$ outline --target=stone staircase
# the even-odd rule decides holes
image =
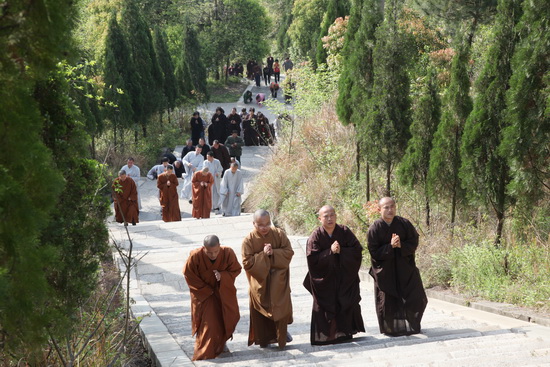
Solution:
[[[134,252],[138,257],[143,256],[131,274],[132,284],[130,292],[135,302],[132,309],[135,316],[142,317],[141,330],[158,366],[293,366],[500,366],[550,366],[550,328],[433,299],[429,303],[423,319],[423,333],[415,336],[391,338],[380,334],[377,326],[371,281],[365,271],[363,274],[361,306],[367,332],[358,334],[351,343],[327,346],[310,346],[309,336],[312,298],[302,285],[307,269],[304,249],[306,237],[291,237],[295,254],[291,263],[291,281],[294,323],[288,327],[294,339],[282,352],[274,346],[263,349],[256,346],[247,347],[249,322],[248,297],[248,284],[243,270],[236,281],[241,318],[232,340],[227,343],[231,353],[225,353],[215,360],[191,362],[194,340],[191,334],[190,300],[187,285],[180,271],[190,251],[200,246],[204,237],[209,234],[218,234],[223,245],[233,248],[240,260],[242,239],[252,230],[252,215],[246,214],[238,217],[218,217],[202,220],[187,218],[180,222],[166,223],[159,221],[142,222],[137,227],[128,226],[132,239]],[[128,246],[124,228],[117,224],[111,224],[111,236],[124,246]]]

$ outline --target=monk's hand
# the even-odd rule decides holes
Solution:
[[[392,248],[401,248],[400,239],[399,235],[398,235],[394,233],[392,235],[391,244]]]
[[[273,250],[271,244],[264,244],[264,253],[268,255],[269,256],[273,254]]]
[[[239,197],[241,196],[241,193],[236,193],[236,196]]]
[[[339,254],[340,252],[340,246],[338,242],[339,241],[334,241],[334,242],[331,246],[331,251],[335,254]]]
[[[221,278],[221,274],[216,270],[213,270],[216,280],[219,282]]]
[[[167,182],[167,186],[171,186],[169,185],[171,184],[169,180]]]

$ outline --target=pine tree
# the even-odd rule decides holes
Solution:
[[[276,37],[277,48],[279,53],[283,54],[287,53],[290,47],[291,43],[290,38],[288,34],[288,29],[292,23],[293,19],[292,11],[294,3],[294,0],[283,0],[282,5],[280,10],[283,12],[282,19],[277,32]]]
[[[316,54],[315,59],[316,65],[326,64],[327,52],[324,48],[322,38],[328,35],[329,28],[334,22],[336,18],[345,16],[346,15],[342,0],[329,0],[328,5],[321,24],[320,29],[318,40],[316,48]]]
[[[410,129],[412,136],[408,144],[407,149],[399,168],[398,173],[401,182],[412,188],[416,187],[422,190],[425,199],[426,221],[426,226],[430,227],[430,200],[431,196],[428,189],[428,176],[430,160],[430,152],[432,148],[432,141],[440,120],[441,110],[441,105],[437,83],[437,72],[433,67],[427,66],[427,70],[423,78],[419,93],[413,107],[412,120]]]
[[[452,60],[450,83],[445,96],[441,121],[434,136],[433,145],[430,155],[430,164],[428,180],[431,193],[440,197],[446,196],[451,198],[451,223],[455,223],[456,209],[459,200],[464,194],[461,188],[460,180],[458,172],[461,165],[460,148],[465,123],[472,109],[472,103],[470,95],[470,82],[467,70],[469,59],[469,53],[470,45],[459,37],[457,41],[456,53]]]
[[[507,158],[513,172],[513,180],[509,187],[513,195],[519,199],[521,204],[529,206],[529,215],[531,215],[531,209],[538,200],[548,198],[550,190],[550,87],[550,17],[547,4],[544,0],[523,1],[523,15],[517,27],[519,34],[520,40],[516,47],[512,62],[512,75],[510,79],[510,88],[506,95],[507,108],[505,112],[506,126],[503,132],[503,138],[500,149],[502,156]]]
[[[183,36],[181,53],[176,66],[175,73],[175,77],[177,81],[182,98],[204,100],[208,98],[206,87],[206,69],[201,58],[201,48],[198,40],[196,31],[191,25],[187,24],[184,28],[182,35]]]
[[[373,53],[373,66],[374,76],[372,90],[376,90],[370,100],[368,114],[365,121],[361,123],[364,128],[363,138],[369,162],[378,166],[382,166],[386,171],[386,184],[385,195],[391,195],[391,174],[393,169],[400,160],[405,152],[406,144],[410,137],[410,110],[408,64],[410,57],[410,52],[404,42],[405,38],[397,23],[402,7],[402,2],[398,0],[392,0],[386,3],[385,20],[377,29],[375,33],[376,43]],[[351,120],[357,120],[353,116]],[[367,90],[362,92],[368,94]],[[364,4],[364,14],[366,4]]]
[[[162,31],[156,26],[153,33],[153,38],[155,50],[157,57],[159,66],[162,72],[163,88],[166,99],[166,107],[171,111],[176,105],[176,101],[178,94],[177,84],[174,73],[174,66]]]
[[[505,191],[510,179],[510,170],[506,159],[498,154],[498,148],[501,141],[504,124],[504,112],[506,108],[505,96],[511,74],[511,61],[517,39],[515,28],[521,14],[520,0],[500,0],[494,33],[494,39],[487,53],[484,66],[476,82],[476,93],[473,109],[464,127],[461,151],[462,165],[460,171],[460,177],[464,187],[470,198],[484,203],[488,210],[493,210],[497,218],[496,243],[500,242],[506,210],[510,203],[512,197]]]

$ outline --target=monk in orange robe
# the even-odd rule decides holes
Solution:
[[[159,188],[160,196],[159,200],[162,208],[162,218],[164,222],[181,221],[181,214],[179,206],[179,197],[177,191],[177,187],[179,183],[177,178],[173,171],[173,165],[168,165],[165,172],[159,175],[157,181],[157,187]]]
[[[289,280],[290,276],[289,265],[294,253],[289,240],[284,232],[278,228],[272,227],[269,212],[262,210],[257,210],[254,215],[254,230],[243,240],[242,249],[243,264],[249,283],[250,311],[250,324],[248,345],[257,344],[264,348],[273,343],[277,343],[280,349],[284,348],[287,342],[293,341],[286,327],[293,322]]]
[[[212,186],[214,183],[214,179],[212,175],[209,171],[208,167],[205,167],[193,175],[192,182],[192,196],[193,194],[192,203],[193,205],[192,216],[197,219],[204,218],[210,218],[210,213],[212,206]]]
[[[218,236],[210,235],[205,238],[203,247],[192,251],[184,267],[183,272],[190,291],[191,298],[192,332],[196,337],[193,360],[199,360],[216,358],[221,352],[228,351],[225,344],[232,336],[240,317],[234,281],[241,271],[241,267],[233,250],[228,247],[220,246]]]
[[[129,178],[125,170],[121,170],[118,177],[114,180],[112,185],[115,214],[115,220],[119,223],[125,223],[126,226],[128,222],[135,226],[139,221],[139,215],[138,200],[137,187],[133,179]]]

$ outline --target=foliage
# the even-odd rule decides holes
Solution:
[[[347,16],[344,18],[340,17],[335,20],[333,24],[329,28],[327,36],[322,38],[323,46],[327,52],[326,62],[328,67],[334,69],[339,70],[342,63],[342,50],[344,46],[345,38],[349,17]]]
[[[430,165],[428,177],[430,192],[440,198],[447,196],[451,198],[451,222],[454,223],[457,203],[463,195],[458,172],[461,164],[460,155],[460,148],[464,126],[472,108],[472,103],[470,95],[470,82],[467,71],[469,56],[469,45],[463,43],[459,37],[458,44],[458,49],[453,59],[450,84],[445,96],[441,121],[434,136],[432,149],[430,155]]]
[[[238,77],[234,76],[230,76],[227,81],[227,82],[219,80],[210,79],[206,82],[208,82],[208,93],[211,99],[216,101],[216,103],[236,103],[242,95],[247,88],[248,84],[243,83],[242,79]]]
[[[190,24],[186,23],[181,31],[182,37],[180,53],[175,66],[175,77],[178,84],[182,99],[180,102],[186,100],[195,99],[198,101],[202,101],[208,98],[206,84],[206,69],[202,61],[201,49],[196,31]]]
[[[348,14],[348,8],[346,10],[347,0],[328,0],[327,10],[324,14],[323,19],[320,26],[319,34],[315,52],[315,58],[311,61],[314,61],[316,66],[322,64],[326,64],[327,62],[328,51],[324,45],[324,38],[329,34],[329,30],[332,24],[334,24],[335,20],[339,18],[342,18]]]
[[[514,196],[518,198],[525,209],[530,208],[541,200],[547,204],[550,191],[550,49],[550,17],[545,7],[541,8],[544,2],[536,1],[524,1],[523,6],[523,15],[517,27],[519,34],[519,42],[512,60],[512,75],[509,82],[511,88],[507,91],[506,98],[507,108],[505,114],[507,127],[503,130],[503,139],[500,150],[503,157],[507,158],[513,172],[513,180],[508,188]]]
[[[175,108],[178,95],[178,85],[175,78],[174,71],[174,67],[165,39],[166,38],[162,31],[157,27],[155,27],[153,33],[153,43],[159,66],[162,73],[163,89],[164,95],[166,99],[166,108],[171,109]]]
[[[362,123],[364,129],[362,138],[369,142],[366,146],[368,161],[375,165],[382,166],[386,169],[386,193],[389,197],[391,190],[391,173],[405,152],[406,144],[410,136],[409,128],[410,124],[410,107],[408,65],[410,57],[410,52],[407,47],[405,35],[399,28],[397,24],[401,10],[400,1],[391,1],[386,4],[386,12],[385,21],[376,29],[376,45],[373,52],[373,70],[374,74],[373,87],[374,93],[371,100],[366,121]]]
[[[319,39],[320,26],[329,0],[295,0],[292,12],[293,18],[292,23],[288,29],[288,35],[290,38],[292,46],[296,53],[298,59],[305,60],[309,59],[314,61],[317,44]]]
[[[427,66],[426,74],[417,81],[420,90],[413,105],[412,109],[411,138],[408,143],[406,152],[399,168],[398,175],[402,183],[406,184],[410,187],[418,188],[423,194],[425,198],[426,208],[426,225],[429,226],[430,218],[430,200],[431,196],[428,189],[428,176],[430,160],[430,152],[432,148],[432,141],[440,120],[441,110],[441,104],[437,84],[435,68]]]
[[[487,210],[494,210],[498,220],[496,242],[499,243],[502,232],[502,223],[505,213],[512,199],[506,192],[506,187],[510,180],[510,174],[509,167],[504,157],[499,155],[498,150],[501,140],[501,132],[504,126],[504,118],[503,114],[506,108],[505,97],[511,72],[511,61],[517,37],[514,28],[520,17],[520,2],[516,0],[501,0],[499,4],[495,34],[495,38],[487,53],[484,67],[476,84],[477,93],[472,111],[464,127],[461,150],[462,165],[460,169],[461,180],[472,201],[477,200],[485,204]]]

